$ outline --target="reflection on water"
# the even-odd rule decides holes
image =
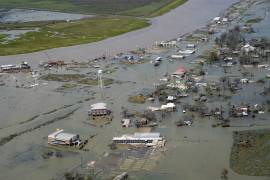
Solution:
[[[63,59],[70,60],[74,59],[81,60],[89,59],[89,57],[96,57],[101,56],[104,54],[116,54],[127,50],[131,50],[135,49],[139,47],[148,47],[152,45],[155,41],[159,41],[166,40],[179,37],[179,36],[192,31],[205,25],[206,21],[207,22],[234,3],[238,2],[238,0],[228,0],[224,1],[216,0],[188,0],[188,2],[164,15],[153,19],[152,20],[153,25],[149,27],[105,40],[96,43],[80,45],[70,47],[60,48],[48,50],[48,53],[51,54],[52,58],[59,59]],[[36,59],[47,59],[43,52],[38,52],[25,55],[11,56],[0,57],[0,61],[4,63],[10,62],[10,60],[19,62],[23,59],[27,60]],[[33,60],[30,64],[37,64],[37,60]]]
[[[4,10],[0,11],[0,23],[4,23],[21,22],[39,21],[58,20],[76,20],[88,17],[91,17],[91,15],[74,14],[70,13],[53,12],[47,11],[30,10],[18,9],[13,9],[6,11]]]
[[[38,28],[34,28],[36,29],[21,30],[0,30],[0,34],[2,34],[7,35],[4,40],[5,41],[1,42],[3,44],[7,42],[7,44],[9,40],[13,40],[19,37],[19,36],[24,34],[28,32],[33,32],[38,31]]]
[[[92,17],[91,15],[76,14],[46,11],[30,10],[20,9],[2,10],[0,8],[0,23],[18,23],[36,21],[40,21],[59,20],[63,20],[67,21],[71,20],[75,20]],[[24,34],[28,32],[38,31],[38,27],[33,29],[13,30],[0,30],[0,34],[8,35],[2,40],[1,44],[9,43],[8,42],[9,40],[13,40]]]

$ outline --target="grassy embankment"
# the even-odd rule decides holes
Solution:
[[[262,21],[264,19],[262,18],[259,17],[259,18],[250,19],[246,21],[246,24],[250,25],[258,23]]]
[[[4,24],[0,24],[0,30],[35,29],[33,28],[38,28],[39,30],[35,32],[29,32],[21,35],[13,40],[6,41],[4,36],[0,35],[0,55],[9,55],[34,52],[47,49],[75,45],[89,43],[99,41],[114,36],[145,27],[151,25],[146,19],[140,19],[133,17],[125,17],[106,15],[108,16],[98,16],[93,18],[68,22],[63,21],[61,22],[34,22],[24,23]],[[12,0],[8,1],[4,0],[0,0],[0,7],[19,8],[29,8],[58,11],[84,13],[111,14],[146,17],[152,17],[161,15],[186,2],[187,0],[117,0],[110,1],[104,0],[94,1],[96,0],[80,0],[76,1],[56,0],[49,0],[45,1],[41,0]],[[1,44],[4,40],[6,43]]]
[[[234,141],[231,152],[230,165],[233,170],[238,173],[243,175],[254,176],[270,176],[270,145],[269,141],[270,137],[270,130],[264,129],[266,130],[258,130],[242,131],[234,132],[233,139],[234,137]]]
[[[112,1],[104,0],[97,0],[99,1],[93,0],[69,0],[71,1],[63,0],[27,0],[0,0],[0,7],[21,8],[28,8],[48,10],[55,11],[78,13],[91,14],[95,13],[98,14],[118,14],[124,11],[133,9],[138,8],[149,5],[162,2],[169,2],[172,0],[110,0]]]
[[[134,16],[151,17],[159,16],[164,14],[177,7],[185,3],[188,0],[172,0],[170,1],[158,1],[151,3],[151,4],[129,10],[121,12],[121,14],[125,15]]]
[[[23,8],[38,9],[56,11],[77,13],[92,14],[107,14],[114,15],[118,14],[136,16],[157,16],[163,14],[180,5],[181,5],[188,0],[110,0],[112,1],[104,0],[70,0],[71,1],[63,0],[29,0],[0,0],[0,7],[17,8]]]
[[[6,39],[7,35],[3,34],[0,34],[0,43],[4,43]]]
[[[41,28],[36,32],[29,32],[14,40],[9,41],[7,44],[0,44],[0,55],[4,55],[17,54],[38,51],[52,48],[75,45],[80,44],[89,43],[98,41],[114,36],[145,27],[149,25],[149,24],[146,20],[129,17],[114,17],[111,16],[107,17],[98,17],[82,20],[70,22],[69,23],[65,22],[28,23],[16,24],[4,25],[0,25],[0,28],[5,29],[19,29],[32,28],[36,27]]]
[[[43,80],[50,81],[65,82],[67,84],[65,84],[60,88],[72,88],[77,86],[77,84],[91,85],[94,86],[98,85],[98,79],[96,78],[87,77],[86,75],[80,74],[46,74],[48,75],[41,76],[42,81]],[[113,79],[105,78],[103,80],[103,84],[106,86],[111,84],[115,81]]]
[[[128,101],[132,103],[144,104],[146,100],[146,97],[144,95],[140,94],[139,95],[131,96],[128,98]]]
[[[6,36],[7,35],[1,34],[0,35],[0,41],[2,41]]]
[[[150,16],[152,17],[159,16],[168,12],[173,9],[174,9],[179,6],[185,3],[187,0],[175,0],[165,6],[152,13]]]

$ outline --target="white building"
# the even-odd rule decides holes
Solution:
[[[217,23],[220,22],[221,18],[222,17],[214,17],[212,21]]]
[[[183,55],[171,55],[171,58],[174,59],[184,59],[186,57]]]
[[[56,131],[48,135],[48,144],[57,145],[66,145],[70,146],[75,145],[81,145],[81,141],[78,134],[69,133],[65,133],[63,129],[57,129]]]
[[[115,137],[113,138],[113,142],[117,144],[121,144],[138,145],[154,146],[159,145],[164,146],[165,140],[163,137],[161,137],[160,133],[136,133],[132,134],[125,134],[119,137]]]
[[[241,49],[241,51],[245,53],[249,53],[255,51],[255,47],[254,47],[249,44],[244,45]]]
[[[110,115],[111,113],[111,111],[107,109],[107,107],[106,103],[97,103],[92,105],[91,104],[91,108],[88,112],[88,115],[91,116],[101,116]]]
[[[173,111],[177,108],[176,107],[174,103],[168,103],[165,105],[161,105],[161,109],[160,107],[161,110],[169,111]]]
[[[191,48],[193,49],[197,46],[195,44],[188,44],[187,43],[186,48]]]
[[[193,49],[189,49],[185,50],[179,50],[178,53],[186,55],[190,55],[195,53],[195,50]]]
[[[15,65],[10,64],[8,65],[1,65],[0,67],[0,71],[3,72],[11,72],[16,71],[16,72],[24,70],[30,70],[31,68],[28,64],[27,62],[22,62],[21,64]]]

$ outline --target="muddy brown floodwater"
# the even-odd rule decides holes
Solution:
[[[104,74],[105,77],[114,79],[122,83],[114,83],[105,88],[102,97],[98,86],[79,85],[73,89],[61,92],[56,90],[65,83],[51,81],[37,80],[29,73],[5,74],[0,75],[0,108],[0,179],[10,180],[17,179],[25,180],[34,179],[44,180],[61,177],[64,173],[80,166],[82,160],[83,165],[96,160],[97,166],[101,165],[107,172],[115,175],[123,171],[129,171],[132,179],[162,180],[166,179],[173,180],[213,180],[220,180],[222,169],[228,169],[228,177],[232,180],[266,180],[270,177],[260,177],[240,175],[230,169],[230,149],[233,143],[232,132],[238,130],[265,128],[270,128],[269,111],[259,115],[255,118],[240,118],[231,121],[231,128],[211,127],[219,121],[213,118],[194,117],[192,126],[176,127],[175,122],[183,116],[182,110],[184,104],[193,102],[192,95],[186,98],[181,99],[181,103],[177,105],[178,111],[167,116],[154,128],[154,132],[159,132],[168,139],[164,152],[157,152],[153,153],[149,150],[141,149],[128,150],[124,153],[120,150],[111,150],[108,145],[114,136],[138,131],[136,127],[122,128],[120,122],[122,118],[122,107],[132,110],[141,112],[149,106],[160,105],[159,101],[153,103],[148,101],[144,104],[133,104],[128,102],[128,97],[139,92],[150,91],[155,88],[154,84],[168,72],[174,72],[178,66],[183,66],[189,69],[197,66],[197,55],[212,47],[214,39],[223,31],[236,25],[238,21],[221,26],[217,35],[210,36],[210,43],[200,43],[196,48],[196,54],[188,57],[184,60],[176,60],[170,63],[167,57],[175,53],[175,49],[149,49],[150,52],[145,63],[132,65],[124,65],[117,61],[98,61],[93,64],[98,65],[103,69],[115,69],[116,71],[110,74]],[[186,4],[163,16],[153,19],[153,26],[96,43],[48,50],[50,56],[71,59],[85,60],[108,51],[117,53],[121,51],[149,45],[155,41],[176,38],[203,25],[234,2],[234,0],[223,1],[217,0],[190,0]],[[216,101],[212,99],[204,104],[210,107],[222,106],[226,109],[229,101],[233,104],[239,104],[244,101],[253,105],[264,103],[268,97],[260,95],[264,85],[254,83],[240,85],[245,91],[237,91],[228,101],[218,97]],[[85,151],[60,148],[53,148],[47,144],[47,135],[57,128],[61,128],[68,132],[79,133],[82,139],[89,139],[89,143],[84,147]],[[101,127],[88,118],[87,111],[92,103],[104,101],[113,112],[113,119],[110,123]],[[262,29],[261,33],[269,37],[269,18],[270,1],[261,1],[261,4],[255,4],[251,9],[247,11],[245,17],[252,18],[257,17],[263,8],[266,15],[264,20],[253,26],[257,29]],[[97,68],[85,66],[87,67],[69,69],[64,67],[57,69],[46,70],[34,67],[40,74],[75,74],[80,73],[86,75],[96,73]],[[43,52],[39,52],[23,55],[0,57],[1,63],[13,63],[25,60],[37,64],[46,58]],[[237,77],[242,77],[241,72],[251,71],[255,76],[249,78],[256,80],[264,77],[269,70],[255,68],[245,69],[238,65],[230,68],[229,72]],[[217,79],[224,74],[223,68],[217,65],[205,65],[204,69],[207,73],[204,80]],[[149,62],[158,56],[162,56],[163,60],[160,66],[155,67]],[[47,156],[49,151],[55,153],[61,151],[62,157],[54,155]],[[39,85],[34,88],[25,88],[37,81]],[[107,174],[103,172],[97,175],[97,179],[101,179]],[[117,156],[126,156],[121,165]],[[177,45],[184,46],[189,42],[181,41]],[[244,18],[238,22],[244,24],[247,19]],[[251,35],[260,35],[260,30]],[[265,85],[270,85],[269,80],[266,80]],[[255,125],[250,127],[249,123]]]
[[[99,42],[88,44],[59,48],[38,52],[20,55],[4,56],[0,57],[0,64],[19,62],[23,60],[29,61],[32,64],[37,64],[41,61],[47,60],[47,56],[43,52],[47,52],[51,58],[55,58],[69,60],[73,59],[78,60],[84,60],[89,59],[106,54],[114,54],[125,51],[135,49],[139,47],[149,47],[156,41],[166,40],[179,37],[179,36],[192,31],[200,27],[204,26],[207,22],[234,3],[238,2],[238,0],[228,0],[224,1],[216,0],[189,0],[188,2],[181,6],[162,16],[151,19],[152,23],[150,27],[128,33],[115,37],[110,38]]]

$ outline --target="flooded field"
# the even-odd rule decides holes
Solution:
[[[61,20],[75,20],[92,17],[89,15],[76,14],[68,13],[55,12],[45,11],[34,10],[16,9],[12,9],[10,10],[0,10],[0,22],[3,23],[11,23],[18,22],[22,23],[22,22],[41,21]]]
[[[84,61],[93,58],[101,56],[104,54],[109,55],[113,55],[118,53],[135,49],[139,47],[150,47],[155,42],[176,38],[182,35],[204,26],[207,22],[234,3],[238,2],[238,0],[227,0],[222,2],[215,0],[189,0],[188,2],[164,15],[152,19],[152,26],[140,30],[127,33],[116,37],[110,38],[100,42],[76,46],[53,49],[35,53],[10,56],[0,56],[0,63],[7,64],[12,61],[13,62],[19,63],[23,60],[31,62],[31,64],[38,64],[42,60],[47,60],[47,56],[43,53],[47,51],[51,58],[57,59],[76,60]],[[197,9],[201,9],[202,7],[204,11],[198,13]]]
[[[93,17],[92,15],[75,14],[69,13],[54,12],[46,11],[33,10],[19,9],[12,9],[8,10],[4,9],[0,9],[0,23],[21,23],[32,22],[36,23],[36,22],[57,21],[69,21],[76,20]],[[12,29],[7,28],[6,30],[0,30],[0,35],[3,35],[4,38],[0,40],[2,40],[0,43],[5,44],[9,42],[7,41],[14,40],[29,32],[36,32],[40,30],[40,28],[37,28],[33,26],[34,27],[27,27],[15,29],[10,28]]]
[[[247,27],[253,29],[254,33],[248,33],[241,30],[241,36],[247,40],[264,37],[270,38],[270,34],[268,30],[270,26],[269,15],[270,5],[269,1],[244,0],[229,9],[224,13],[231,21],[219,23],[212,22],[208,25],[184,36],[175,36],[175,42],[167,45],[154,45],[146,49],[138,49],[134,52],[128,52],[114,56],[106,56],[89,60],[91,51],[85,51],[89,55],[82,54],[80,60],[66,61],[66,65],[52,66],[47,66],[38,62],[33,63],[34,72],[4,73],[0,74],[0,168],[0,179],[16,179],[20,174],[20,179],[64,179],[68,172],[75,172],[86,174],[97,179],[109,179],[123,172],[128,172],[130,179],[162,180],[166,179],[207,180],[211,179],[268,180],[268,176],[255,176],[241,175],[233,171],[230,166],[230,157],[234,131],[270,128],[269,113],[270,107],[269,56],[259,57],[259,63],[254,65],[235,54],[229,62],[217,59],[210,53],[220,50],[215,43],[224,33],[238,31],[235,26],[242,28],[247,26],[247,22],[253,22],[257,19],[262,18]],[[119,135],[139,132],[160,132],[167,140],[165,147],[155,148],[149,148],[143,147],[137,148],[119,146],[112,148],[112,138]],[[126,128],[122,127],[121,120],[127,116],[136,121],[142,118],[145,110],[151,107],[159,107],[165,103],[168,95],[177,96],[175,112],[157,113],[148,126],[144,128],[134,126]],[[67,132],[79,133],[83,140],[88,140],[87,144],[80,150],[47,145],[47,136],[58,128],[63,129]],[[90,105],[99,102],[105,102],[113,115],[112,120],[91,119],[88,115]],[[189,44],[195,44],[195,53],[188,55],[183,59],[173,59],[172,55],[180,55],[179,50],[183,51]],[[169,75],[173,74],[180,67],[186,71],[185,78],[168,79]],[[136,95],[146,98],[139,103],[129,102],[129,98]],[[98,70],[103,69],[104,88],[100,88]],[[182,126],[178,121],[192,118],[192,125]],[[31,65],[39,55],[35,53],[28,57]],[[154,65],[159,56],[162,60],[158,65]],[[209,13],[208,18],[199,20],[201,24],[213,14]],[[252,47],[243,45],[242,51]],[[221,7],[218,1],[213,6]],[[105,83],[107,79],[113,79],[109,83]],[[144,115],[150,119],[151,113]],[[235,109],[240,108],[241,115]],[[214,33],[208,33],[213,28]],[[168,85],[176,87],[171,89]],[[189,30],[197,26],[193,25]],[[186,8],[191,5],[187,3]],[[53,54],[53,50],[48,53]]]

